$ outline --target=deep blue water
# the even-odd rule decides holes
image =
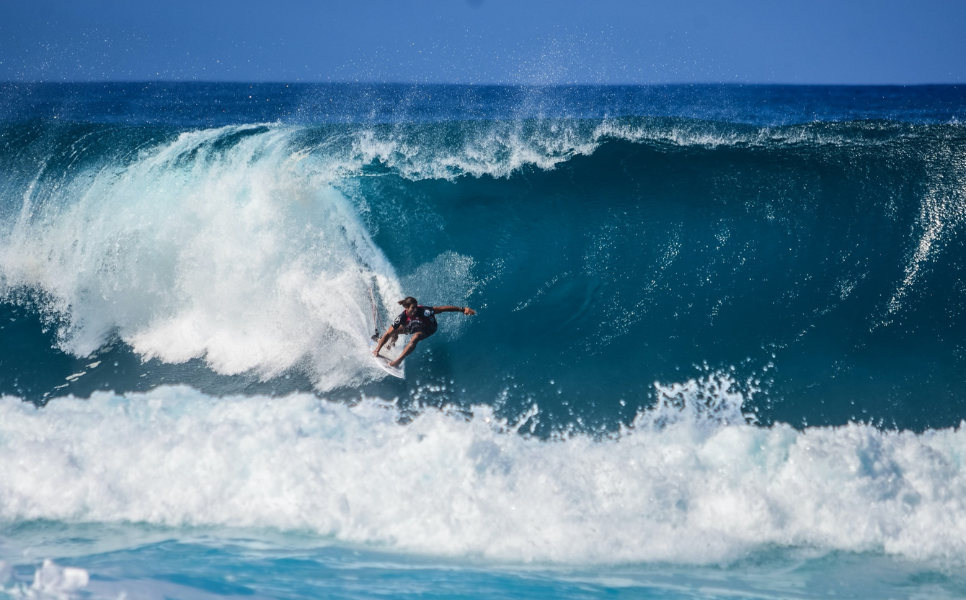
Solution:
[[[43,558],[86,570],[87,585],[58,584],[44,593],[141,597],[243,595],[293,598],[404,595],[531,597],[769,597],[962,595],[966,562],[965,377],[966,88],[954,86],[896,87],[707,86],[523,88],[519,87],[133,83],[0,85],[0,390],[0,535],[6,594],[28,594],[33,573],[64,574]],[[367,354],[367,339],[394,317],[407,294],[429,305],[472,305],[479,315],[440,314],[440,330],[406,360],[406,380],[386,379]]]

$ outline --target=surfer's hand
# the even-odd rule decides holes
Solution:
[[[380,350],[378,349],[377,349],[372,352],[372,353],[374,357],[378,357],[379,355]]]
[[[476,314],[476,311],[468,307],[463,307],[462,311],[464,315],[471,316]]]

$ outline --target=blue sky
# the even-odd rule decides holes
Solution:
[[[966,83],[966,1],[722,1],[637,2],[621,0],[356,0],[352,2],[216,0],[7,0],[0,3],[0,80],[60,81],[187,80],[228,81],[377,81],[381,82],[555,84],[687,83],[694,82],[871,84]]]

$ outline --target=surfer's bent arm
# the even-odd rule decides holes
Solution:
[[[433,307],[433,311],[437,313],[442,312],[461,312],[468,316],[475,315],[476,311],[468,307],[448,306],[441,306],[439,307]]]
[[[397,335],[401,332],[402,328],[395,326],[388,329],[386,333],[382,336],[373,352],[373,356],[378,356],[380,351],[385,344],[389,339],[395,335]]]

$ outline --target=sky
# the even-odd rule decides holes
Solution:
[[[683,83],[898,84],[966,83],[966,0],[871,1],[785,0],[656,1],[606,0],[359,0],[341,2],[293,0],[5,0],[0,1],[0,81],[176,81],[379,82],[486,84],[650,84]]]

